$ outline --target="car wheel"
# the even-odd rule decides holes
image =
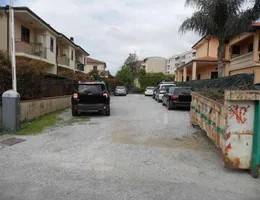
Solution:
[[[167,102],[166,106],[168,110],[171,110],[171,107],[170,102]]]
[[[177,105],[174,103],[172,103],[172,109],[175,110],[177,109]]]
[[[74,109],[72,109],[72,116],[78,116],[79,114],[77,113],[79,112]]]
[[[110,116],[110,107],[109,107],[103,111],[103,114],[106,116]]]

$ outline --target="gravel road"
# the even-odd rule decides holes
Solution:
[[[42,135],[22,137],[25,142],[11,146],[1,146],[0,151],[0,200],[111,200],[223,200],[260,200],[260,179],[254,179],[246,172],[227,170],[223,166],[219,153],[203,134],[191,127],[189,121],[189,111],[168,111],[160,104],[147,97],[140,95],[129,95],[125,97],[112,97],[111,117],[105,117],[97,115],[82,116],[78,118],[72,118],[69,109],[59,116],[63,119],[54,127],[47,130]]]

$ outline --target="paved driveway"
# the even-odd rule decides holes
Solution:
[[[189,113],[185,111],[168,111],[150,98],[139,95],[130,95],[126,97],[112,98],[112,110],[111,117],[93,116],[77,118],[72,118],[69,111],[64,112],[61,116],[64,120],[56,126],[37,136],[24,137],[27,141],[13,146],[0,149],[0,200],[51,200],[55,199],[64,200],[168,200],[174,199],[179,200],[209,200],[213,199],[238,200],[260,200],[260,180],[251,178],[247,172],[232,171],[224,169],[220,157],[214,147],[204,136],[189,125]]]

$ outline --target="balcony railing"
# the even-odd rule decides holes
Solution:
[[[16,52],[21,53],[25,53],[31,55],[40,57],[46,59],[47,57],[47,49],[44,47],[43,47],[42,43],[29,43],[21,41],[16,41]]]
[[[57,59],[59,64],[67,66],[70,66],[70,59],[66,56],[58,56],[58,58]]]
[[[232,59],[231,60],[230,67],[233,68],[237,69],[247,67],[253,66],[254,64],[253,53],[252,52],[242,55],[239,56]]]
[[[80,63],[82,62],[77,62],[77,69],[81,71],[84,71],[84,64]]]

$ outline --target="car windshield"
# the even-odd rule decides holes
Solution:
[[[189,88],[178,88],[174,89],[174,94],[177,95],[189,95],[191,93],[191,89]]]
[[[102,84],[93,84],[89,85],[78,85],[78,92],[81,93],[90,93],[88,92],[95,93],[100,93],[104,91],[105,90],[105,86]]]
[[[169,88],[175,86],[173,85],[162,85],[160,90],[163,90],[168,91]]]
[[[170,88],[169,86],[168,92],[171,94],[173,94],[176,87],[171,86]]]
[[[123,86],[119,86],[115,88],[118,89],[125,89],[123,90],[127,89]]]
[[[154,87],[148,87],[145,89],[150,90],[154,90]]]

